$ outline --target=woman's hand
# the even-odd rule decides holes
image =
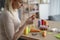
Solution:
[[[34,17],[32,16],[28,18],[25,23],[28,25],[31,24],[33,24]]]
[[[32,18],[28,18],[25,23],[26,23],[26,25],[32,24],[33,22]]]

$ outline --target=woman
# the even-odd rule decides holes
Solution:
[[[3,32],[1,32],[2,34],[1,34],[1,40],[17,40],[21,35],[23,33],[24,29],[26,27],[26,25],[33,23],[33,22],[31,17],[26,20],[26,22],[24,22],[22,26],[20,26],[20,20],[18,16],[18,11],[17,10],[21,7],[21,4],[22,4],[22,0],[7,0],[5,1],[5,8],[4,8],[4,11],[2,12],[2,16],[1,16],[2,18],[0,23],[1,23],[1,29]],[[2,29],[2,28],[4,28]],[[18,29],[19,29],[19,30]],[[17,31],[18,30],[18,31]]]

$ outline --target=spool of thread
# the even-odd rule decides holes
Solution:
[[[38,29],[40,26],[40,20],[38,20]]]
[[[47,26],[48,25],[48,21],[45,20],[41,20],[41,24]]]
[[[46,25],[48,26],[48,21],[46,21]]]
[[[42,19],[41,21],[41,25],[45,24],[44,23]]]
[[[42,36],[45,37],[46,37],[46,35],[47,31],[43,31]]]
[[[46,21],[44,19],[44,24],[46,27]]]
[[[30,31],[30,28],[28,27],[26,27],[24,31],[24,35],[28,35]]]
[[[44,25],[47,23],[43,20],[41,20],[41,24]]]
[[[48,28],[47,21],[45,20],[41,20],[41,25],[40,29],[43,30],[47,30]]]

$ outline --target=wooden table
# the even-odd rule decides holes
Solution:
[[[46,37],[41,37],[43,36],[39,33],[36,34],[38,35],[32,35],[32,33],[31,33],[27,35],[23,35],[22,38],[24,38],[28,40],[28,39],[35,40],[59,40],[54,36],[58,33],[52,33],[54,32],[50,33],[50,35],[48,32]]]
[[[38,34],[33,36],[32,33],[30,33],[27,35],[22,35],[22,38],[24,38],[28,40],[59,40],[54,36],[58,33],[52,32],[50,35],[47,31],[47,36],[45,38],[43,37],[42,36],[40,33],[36,33]],[[49,22],[49,26],[53,28],[56,27],[56,28],[60,28],[60,22],[52,21],[47,21]]]

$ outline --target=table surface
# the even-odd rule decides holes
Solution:
[[[48,33],[47,31],[47,36],[46,37],[42,37],[41,33],[35,33],[38,35],[32,35],[32,33],[30,33],[27,35],[23,35],[23,37],[30,38],[38,40],[59,40],[54,36],[58,33],[51,32],[53,33]]]
[[[60,40],[58,39],[54,36],[58,33],[53,32],[49,33],[47,31],[47,35],[44,39],[44,37],[42,37],[41,33],[36,33],[38,34],[33,36],[32,33],[30,33],[27,35],[22,35],[22,37],[31,38],[39,40]],[[49,26],[53,28],[56,27],[56,28],[60,28],[59,25],[60,27],[60,22],[53,21],[49,21]]]

